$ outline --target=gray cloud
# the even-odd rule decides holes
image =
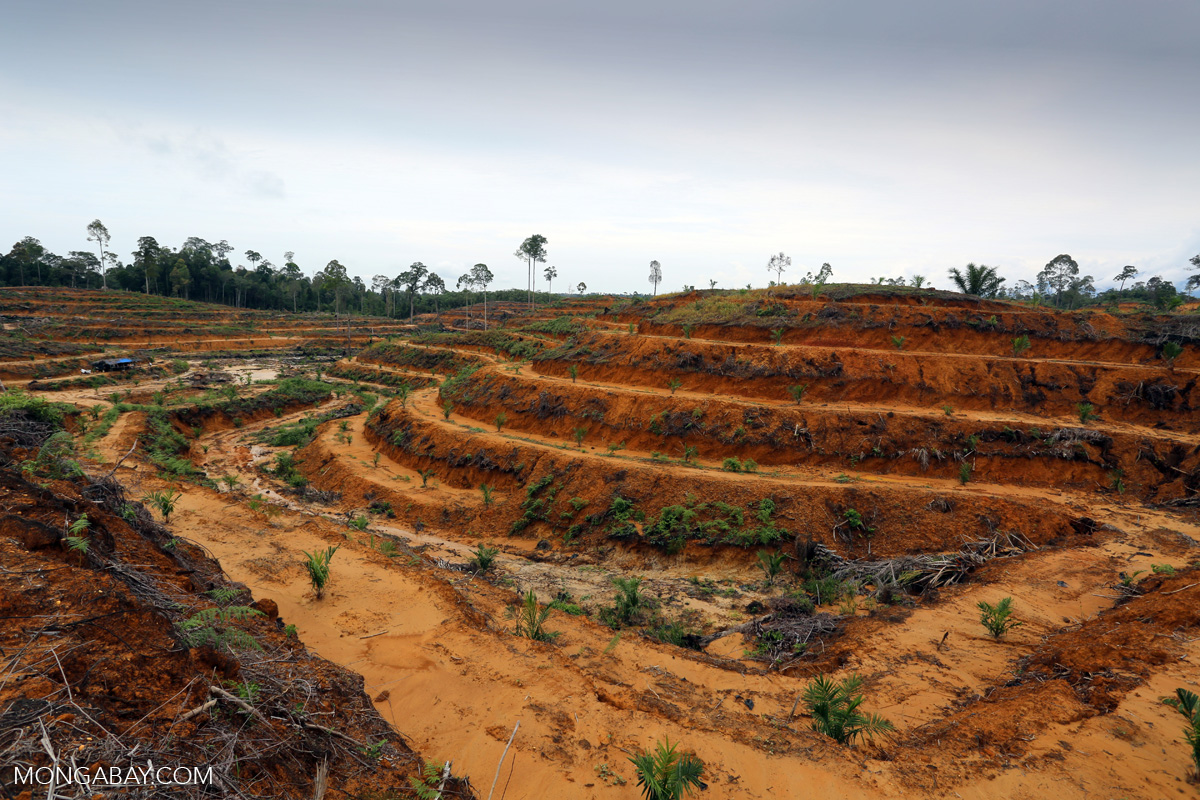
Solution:
[[[1200,26],[1200,4],[1172,0],[1137,5],[1109,0],[977,4],[956,2],[613,2],[593,4],[459,0],[431,3],[222,0],[197,6],[133,0],[102,5],[50,0],[5,10],[14,31],[0,88],[21,99],[5,117],[20,120],[0,154],[0,167],[35,193],[49,185],[69,187],[79,207],[34,217],[30,204],[0,201],[2,235],[39,234],[53,248],[59,217],[118,218],[131,235],[190,224],[263,251],[306,248],[316,259],[341,258],[368,275],[416,260],[506,263],[516,240],[540,228],[568,270],[596,273],[588,285],[641,286],[644,261],[654,256],[681,272],[767,275],[756,263],[782,247],[808,265],[830,260],[844,277],[944,270],[969,260],[998,263],[1014,277],[1028,277],[1058,252],[1069,251],[1099,277],[1130,261],[1181,275],[1187,252],[1199,246],[1194,191],[1200,172],[1194,153],[1200,56],[1191,36]],[[30,123],[42,113],[138,132],[136,154],[111,146],[96,159],[96,142],[72,126]],[[98,162],[121,173],[121,192]]]

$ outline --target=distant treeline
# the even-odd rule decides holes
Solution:
[[[417,261],[395,276],[375,275],[369,286],[334,259],[307,276],[288,251],[281,267],[249,249],[238,258],[251,264],[234,266],[229,259],[234,250],[224,239],[214,244],[198,237],[188,238],[179,249],[161,245],[152,237],[140,237],[128,264],[107,249],[109,233],[98,219],[87,226],[88,239],[97,243],[97,252],[72,251],[63,257],[50,252],[34,237],[25,237],[0,258],[0,286],[34,285],[121,289],[265,310],[318,311],[400,317],[461,307],[484,300],[547,303],[556,295],[524,289],[489,290],[495,276],[485,264],[476,264],[458,278],[453,291],[441,276]],[[1018,280],[1009,284],[996,267],[973,263],[949,271],[952,286],[963,293],[990,298],[1032,301],[1066,309],[1136,300],[1170,311],[1186,299],[1173,283],[1155,275],[1143,280],[1139,269],[1129,265],[1111,279],[1120,286],[1099,293],[1092,275],[1081,274],[1079,265],[1070,255],[1060,254],[1045,265],[1033,282]],[[816,275],[784,275],[792,260],[780,252],[767,266],[783,282],[824,283],[832,277],[832,267],[825,263]],[[528,238],[515,255],[527,257],[531,282],[536,263],[544,261],[544,237]],[[879,277],[871,281],[879,285],[929,287],[930,281],[922,275],[895,278]],[[649,278],[656,292],[662,279],[661,266],[654,260]],[[1187,292],[1200,286],[1199,273],[1186,281]],[[586,292],[585,283],[566,285],[568,291]],[[554,267],[545,267],[546,281],[559,277]],[[1191,271],[1200,272],[1199,254],[1189,261]]]
[[[97,221],[88,227],[90,239],[97,241],[97,252],[71,251],[64,257],[48,251],[36,238],[26,237],[16,243],[8,253],[0,256],[0,285],[116,289],[224,304],[240,308],[296,311],[336,311],[342,313],[400,317],[456,308],[481,302],[486,291],[488,301],[529,301],[530,293],[525,289],[490,290],[491,272],[479,264],[462,277],[454,290],[446,286],[442,278],[417,262],[395,277],[377,275],[369,286],[334,259],[310,276],[294,260],[294,253],[286,253],[281,267],[254,251],[246,251],[241,258],[251,266],[235,265],[229,260],[234,250],[224,239],[216,244],[193,236],[177,248],[161,245],[152,237],[141,237],[128,263],[107,250],[107,231]],[[544,304],[557,296],[537,291],[533,301]]]

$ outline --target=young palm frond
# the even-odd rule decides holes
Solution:
[[[894,730],[894,725],[881,716],[858,711],[864,699],[861,693],[862,679],[857,674],[837,682],[828,676],[820,675],[808,684],[802,699],[813,720],[812,725],[813,729],[843,744],[853,744],[858,737],[872,738]]]
[[[998,639],[1005,635],[1011,629],[1019,626],[1023,623],[1011,619],[1013,612],[1013,601],[1011,597],[1005,597],[993,606],[983,601],[978,601],[977,606],[981,612],[981,623],[994,638]]]
[[[557,635],[544,630],[544,625],[553,610],[549,607],[539,608],[534,590],[529,590],[522,598],[521,604],[517,610],[516,619],[516,634],[537,641],[550,641]]]
[[[175,509],[177,501],[181,498],[182,493],[169,490],[161,490],[148,493],[143,500],[159,510],[165,524],[169,522],[169,518]]]
[[[492,567],[499,552],[498,548],[492,547],[481,543],[474,553],[469,562],[475,569],[482,572],[486,572]]]
[[[961,292],[982,297],[995,297],[1005,280],[999,276],[996,267],[967,263],[964,272],[956,268],[949,269],[949,275],[954,284]]]
[[[315,592],[318,599],[322,598],[323,590],[328,581],[330,574],[329,564],[338,547],[333,545],[325,550],[311,553],[303,550],[305,557],[304,565],[307,570]]]
[[[617,590],[615,601],[615,607],[617,615],[621,622],[625,624],[631,624],[637,617],[643,606],[643,599],[640,590],[641,577],[617,577],[611,579],[613,585]]]
[[[1192,748],[1192,756],[1197,775],[1200,775],[1200,696],[1184,688],[1177,688],[1175,698],[1164,698],[1163,702],[1179,711],[1188,721],[1184,731],[1184,741]]]
[[[699,788],[705,787],[701,777],[703,773],[703,762],[693,754],[677,752],[677,746],[665,739],[657,743],[655,750],[643,752],[630,758],[638,777],[638,784],[645,800],[679,800],[686,794],[690,796]]]
[[[780,553],[773,554],[766,551],[758,551],[757,556],[760,567],[763,571],[768,585],[773,585],[781,572],[783,564],[786,558],[786,554]]]

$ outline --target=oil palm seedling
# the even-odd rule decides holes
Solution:
[[[782,569],[783,564],[786,558],[785,554],[777,552],[773,554],[767,551],[759,551],[757,554],[759,565],[763,572],[768,585],[774,585]]]
[[[618,620],[623,624],[632,624],[637,618],[645,602],[640,590],[641,577],[616,577],[611,578],[613,586],[618,590],[615,599],[615,609]]]
[[[644,751],[629,758],[635,769],[637,784],[641,789],[644,800],[681,800],[685,795],[689,796],[705,786],[702,780],[703,762],[694,754],[678,752],[677,746],[665,738],[652,750]]]
[[[182,495],[180,492],[174,492],[170,490],[157,490],[147,494],[144,498],[144,502],[148,503],[158,510],[163,519],[164,524],[168,523],[170,515],[175,510],[176,504]]]
[[[1180,712],[1186,719],[1184,731],[1184,740],[1191,750],[1191,754],[1196,774],[1200,777],[1200,698],[1196,693],[1184,688],[1176,688],[1176,697],[1163,699],[1164,703]]]
[[[992,637],[998,640],[1015,627],[1023,624],[1012,619],[1013,611],[1013,601],[1010,596],[1002,599],[993,605],[983,601],[978,601],[977,606],[981,612],[981,623]]]
[[[516,611],[516,622],[515,631],[516,635],[542,642],[553,640],[557,634],[546,631],[544,626],[552,611],[550,607],[539,607],[536,596],[533,590],[529,590],[522,598],[521,602]]]
[[[1183,352],[1183,347],[1175,342],[1167,341],[1162,348],[1162,357],[1166,362],[1173,367],[1175,359],[1179,357]]]
[[[473,553],[470,563],[475,569],[481,572],[486,572],[490,570],[494,564],[500,549],[485,544],[481,544]]]
[[[324,550],[318,550],[314,552],[303,551],[305,556],[303,563],[307,571],[317,598],[321,598],[330,576],[330,562],[338,547],[332,545]]]
[[[860,710],[863,699],[861,691],[862,681],[861,676],[853,675],[841,681],[837,681],[825,675],[819,675],[808,684],[802,697],[802,701],[812,718],[812,728],[842,744],[853,745],[858,738],[869,738],[891,732],[895,727],[882,716]]]

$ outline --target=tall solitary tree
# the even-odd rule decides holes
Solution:
[[[549,243],[546,237],[536,234],[527,238],[514,253],[514,257],[527,262],[528,273],[527,278],[527,285],[529,292],[529,304],[531,308],[534,303],[534,293],[536,289],[536,263],[545,263],[547,255],[546,245]]]
[[[100,253],[102,288],[107,291],[105,263],[105,250],[111,238],[110,234],[108,230],[98,218],[87,225],[87,241],[97,241]]]
[[[88,287],[88,278],[91,273],[99,271],[100,263],[94,252],[88,251],[70,251],[68,258],[63,260],[63,266],[70,271],[72,278],[72,288],[75,288],[76,280],[82,277],[84,289]]]
[[[1186,284],[1185,291],[1190,292],[1197,288],[1200,288],[1200,274],[1189,276]],[[1191,266],[1188,271],[1200,271],[1200,253],[1190,259],[1189,262]]]
[[[650,271],[648,279],[653,285],[653,292],[655,296],[657,292],[657,287],[662,280],[662,271],[660,263],[656,260],[652,260],[650,263]]]
[[[188,290],[192,282],[192,277],[189,268],[184,260],[181,258],[176,260],[176,263],[169,276],[172,286],[172,293],[188,300]]]
[[[285,263],[282,273],[286,276],[286,286],[292,297],[293,305],[293,312],[296,313],[297,307],[297,296],[304,284],[304,277],[301,268],[294,261],[295,255],[294,251],[288,251],[284,253]]]
[[[1050,261],[1037,276],[1039,290],[1046,292],[1053,291],[1055,295],[1055,305],[1061,307],[1063,294],[1070,291],[1074,282],[1079,277],[1079,265],[1069,254],[1060,254]]]
[[[577,286],[578,293],[582,295],[586,291],[587,287],[586,283],[580,282]]]
[[[404,287],[410,302],[410,324],[414,316],[414,306],[415,296],[429,272],[428,268],[421,262],[414,262],[409,269],[397,276],[397,283]]]
[[[547,281],[548,289],[548,293],[552,293],[552,281],[558,274],[555,266],[547,266],[545,269],[543,274]]]
[[[1006,279],[999,276],[996,267],[967,263],[964,272],[956,268],[949,269],[949,276],[960,292],[981,297],[995,297]]]
[[[15,260],[18,265],[21,285],[26,285],[26,266],[37,265],[40,284],[40,263],[46,251],[41,242],[33,237],[27,236],[14,244],[8,258]]]
[[[159,268],[158,263],[161,252],[161,248],[154,237],[145,236],[138,238],[138,249],[133,253],[134,259],[134,266],[142,271],[144,276],[145,293],[150,294],[150,286],[153,281],[157,293],[157,279]]]
[[[467,315],[467,328],[470,329],[470,306],[473,299],[469,296],[477,287],[475,278],[473,272],[469,271],[459,277],[457,281],[456,288],[460,291],[466,292],[468,296],[468,301],[466,305]]]
[[[1113,280],[1120,282],[1120,291],[1123,291],[1125,282],[1136,277],[1138,275],[1138,271],[1136,267],[1131,265],[1127,265],[1122,270]]]
[[[341,297],[350,282],[346,269],[337,259],[329,261],[322,273],[318,273],[319,286],[334,295],[335,314],[340,315],[341,303]]]
[[[446,285],[444,279],[436,273],[430,272],[426,278],[422,286],[423,292],[434,296],[435,300],[435,313],[438,319],[440,319],[440,295],[446,291]]]
[[[384,315],[387,315],[388,292],[391,281],[386,275],[378,274],[372,278],[372,290],[380,294],[384,305]]]
[[[782,274],[787,268],[791,266],[792,261],[791,257],[787,256],[782,252],[770,257],[768,264],[768,272],[774,271],[777,275],[776,283],[782,286]]]
[[[486,264],[478,263],[473,266],[470,274],[474,285],[479,287],[482,290],[484,299],[484,329],[487,330],[487,288],[494,279],[494,276]]]

